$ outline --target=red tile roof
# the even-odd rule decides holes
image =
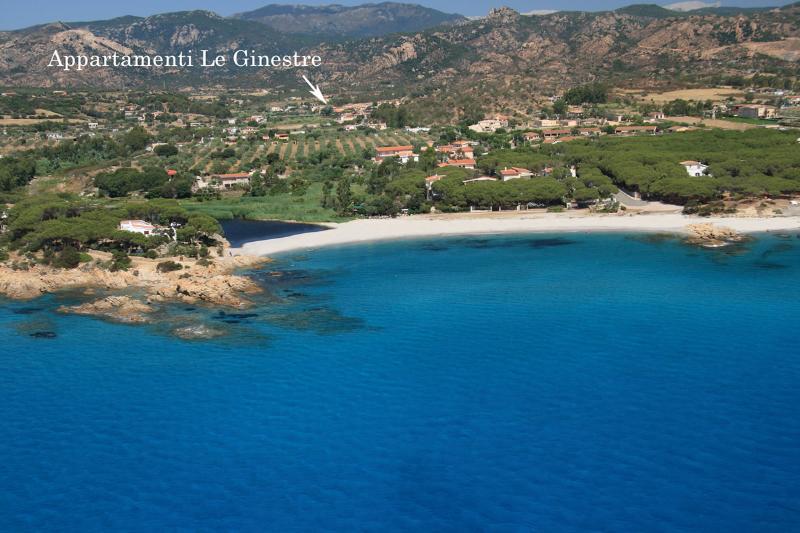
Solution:
[[[376,151],[378,154],[385,153],[394,152],[409,151],[413,150],[413,145],[405,145],[403,146],[394,146],[380,147],[376,147]]]

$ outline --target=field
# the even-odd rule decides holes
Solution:
[[[732,119],[703,119],[698,117],[684,116],[669,117],[669,120],[680,123],[685,123],[693,125],[703,124],[709,127],[730,130],[743,131],[757,127],[758,122],[752,122],[746,119],[730,118]],[[767,122],[769,125],[773,122]]]
[[[192,145],[181,148],[177,161],[180,166],[184,166],[194,172],[237,172],[248,166],[256,167],[261,165],[264,157],[270,154],[277,154],[280,159],[290,165],[298,160],[311,157],[324,150],[332,150],[342,156],[360,157],[365,150],[381,146],[423,144],[430,138],[421,134],[414,134],[401,130],[387,130],[375,133],[329,131],[305,135],[292,135],[288,141],[271,140],[266,142],[259,139],[241,140],[234,145],[228,147],[219,139],[203,145]],[[236,152],[236,157],[225,159],[214,158],[214,154],[227,147],[234,148]]]
[[[713,101],[724,100],[729,97],[739,98],[743,96],[742,92],[737,89],[722,87],[720,88],[687,89],[671,91],[660,93],[642,93],[630,91],[631,94],[638,94],[639,98],[644,101],[653,101],[657,103],[666,103],[678,99],[700,101],[711,100]]]
[[[288,193],[262,197],[249,197],[227,198],[219,200],[200,202],[193,200],[186,200],[179,203],[189,211],[206,214],[218,219],[245,218],[255,220],[259,219],[264,220],[272,219],[311,222],[343,221],[348,219],[337,215],[333,210],[321,208],[322,190],[322,183],[311,183],[305,195],[298,197]],[[359,190],[354,186],[354,191]]]
[[[319,136],[307,135],[292,136],[288,141],[270,141],[267,145],[266,153],[278,153],[282,160],[295,160],[301,157],[309,157],[324,149],[332,149],[344,156],[351,156],[360,155],[364,149],[381,146],[404,145],[410,145],[416,143],[425,143],[429,138],[419,134],[414,134],[401,130],[386,130],[374,133],[357,132],[338,132],[326,133]]]
[[[0,126],[27,126],[45,122],[51,122],[54,120],[62,121],[65,119],[61,119],[56,116],[50,116],[50,118],[35,119],[27,118],[0,118]],[[76,124],[85,123],[85,120],[77,119],[66,119],[68,123]]]

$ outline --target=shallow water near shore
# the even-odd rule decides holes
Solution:
[[[233,248],[239,247],[248,242],[266,240],[311,232],[324,231],[329,229],[323,225],[272,220],[253,220],[233,219],[221,221],[221,225],[226,238]]]
[[[800,522],[800,337],[796,329],[800,308],[800,238],[766,235],[740,246],[711,250],[689,247],[674,238],[616,234],[569,234],[435,239],[370,244],[283,255],[256,277],[268,293],[255,309],[236,313],[178,305],[163,311],[166,323],[206,323],[229,333],[224,339],[188,341],[172,337],[167,326],[128,326],[53,312],[60,299],[52,296],[29,302],[0,302],[0,455],[0,529],[7,530],[336,530],[644,531],[649,530],[790,531]]]

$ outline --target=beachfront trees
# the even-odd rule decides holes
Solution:
[[[44,195],[23,199],[8,211],[8,237],[10,248],[33,252],[50,250],[56,253],[72,246],[78,251],[89,248],[103,250],[148,251],[169,242],[170,226],[177,226],[178,240],[188,243],[213,243],[221,228],[216,220],[206,215],[190,214],[174,202],[163,200],[155,200],[147,202],[113,203],[68,196]],[[165,228],[165,235],[150,236],[119,230],[119,222],[124,219],[141,219]]]

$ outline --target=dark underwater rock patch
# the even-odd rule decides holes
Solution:
[[[52,339],[57,337],[56,333],[52,331],[37,331],[29,334],[29,336],[35,338],[48,339]]]
[[[12,309],[12,313],[18,315],[29,315],[34,314],[43,310],[43,308],[39,307],[24,307],[20,308],[16,308]]]

